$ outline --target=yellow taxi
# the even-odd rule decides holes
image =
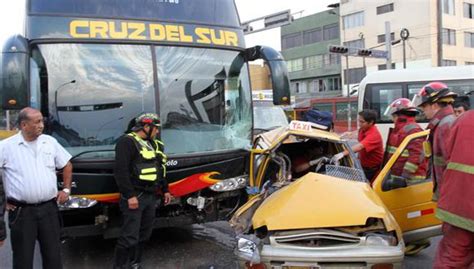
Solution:
[[[355,154],[350,147],[349,142],[334,133],[323,130],[323,126],[307,122],[293,121],[286,127],[282,127],[260,135],[255,141],[251,152],[248,191],[250,195],[249,201],[236,211],[230,222],[237,235],[236,254],[247,268],[400,268],[404,256],[405,246],[441,233],[441,225],[434,215],[435,204],[432,200],[432,181],[428,179],[411,183],[399,177],[392,176],[390,170],[408,144],[415,139],[426,139],[429,130],[408,136],[382,169],[372,185],[368,181]],[[331,157],[345,149],[351,153],[339,161]],[[310,163],[310,168],[301,172],[301,163]]]

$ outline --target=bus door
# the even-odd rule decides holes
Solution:
[[[430,153],[425,142],[430,131],[424,131],[408,136],[395,151],[373,183],[373,188],[395,218],[401,229],[404,234],[404,241],[408,243],[427,238],[441,234],[441,222],[435,216],[436,203],[432,201],[433,193],[433,183],[429,175],[428,163],[426,171],[410,178],[403,177],[397,168],[404,166],[403,161],[409,154],[408,149],[410,145],[421,145],[420,151],[426,158]]]

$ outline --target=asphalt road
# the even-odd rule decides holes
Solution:
[[[185,269],[218,269],[222,268],[229,269],[238,268],[238,263],[233,253],[235,243],[232,231],[226,222],[215,222],[202,225],[194,225],[184,228],[174,228],[160,229],[155,231],[150,241],[146,246],[144,256],[144,268]],[[68,269],[83,268],[99,268],[103,269],[112,267],[113,252],[116,240],[105,240],[99,237],[68,240],[63,243],[63,253],[64,268]],[[432,268],[432,263],[440,237],[432,238],[432,245],[414,257],[406,257],[403,267],[421,269]],[[11,268],[11,249],[8,239],[6,243],[0,250],[0,268]],[[41,268],[41,260],[39,256],[39,250],[37,247],[35,257],[35,268]]]

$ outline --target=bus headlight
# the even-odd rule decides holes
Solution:
[[[242,236],[237,236],[237,247],[235,251],[236,255],[243,260],[256,264],[260,263],[260,252],[259,248],[260,240],[254,235],[240,235]]]
[[[248,178],[247,174],[242,176],[236,177],[223,180],[211,186],[210,189],[214,191],[219,192],[231,191],[243,188],[247,185]]]
[[[59,204],[58,206],[60,210],[61,210],[82,209],[91,207],[97,204],[97,201],[92,199],[81,197],[70,197],[70,199],[63,204]]]

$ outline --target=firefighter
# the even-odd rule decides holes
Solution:
[[[418,109],[414,107],[409,99],[405,98],[399,98],[392,102],[387,108],[384,114],[386,116],[391,116],[394,122],[394,128],[390,128],[385,153],[385,161],[387,161],[395,152],[401,143],[408,135],[419,132],[423,130],[420,125],[416,123],[415,119],[416,115],[420,113]],[[426,179],[427,163],[423,150],[423,142],[421,139],[417,139],[409,144],[393,166],[391,172],[393,176],[401,177],[406,180],[408,184],[424,180]]]
[[[384,115],[392,117],[394,124],[394,128],[390,128],[388,136],[386,148],[384,156],[384,162],[388,161],[402,142],[408,135],[423,131],[420,125],[416,123],[415,118],[420,112],[417,108],[413,106],[411,101],[406,98],[399,98],[392,102],[387,108]],[[391,170],[391,176],[402,178],[404,182],[408,185],[425,180],[427,176],[427,165],[428,163],[423,150],[423,139],[416,139],[409,144],[394,164]],[[411,242],[405,247],[405,255],[415,255],[424,249],[430,246],[430,241],[426,239]]]
[[[120,235],[117,241],[114,260],[114,268],[140,268],[141,255],[144,242],[148,240],[152,232],[158,198],[157,193],[163,193],[165,205],[169,203],[171,198],[165,178],[166,170],[165,166],[166,160],[163,143],[156,138],[160,124],[158,116],[153,113],[144,113],[137,117],[132,125],[131,132],[121,137],[118,141],[115,148],[115,179],[121,195],[120,206],[123,216],[123,222]]]
[[[442,183],[442,177],[443,173],[446,168],[446,138],[448,137],[450,129],[456,118],[453,109],[452,105],[457,95],[449,89],[447,85],[441,82],[431,82],[422,87],[418,94],[413,97],[413,105],[417,106],[422,109],[426,117],[430,121],[427,128],[431,131],[428,140],[431,146],[430,168],[434,186],[433,191],[434,193],[433,200],[437,201],[439,194],[439,187]]]
[[[433,268],[474,268],[474,160],[474,155],[471,150],[474,145],[474,111],[471,110],[462,114],[453,125],[446,143],[447,165],[446,169],[443,175],[443,182],[440,187],[440,193],[436,215],[439,219],[443,221],[443,237],[438,247]]]

